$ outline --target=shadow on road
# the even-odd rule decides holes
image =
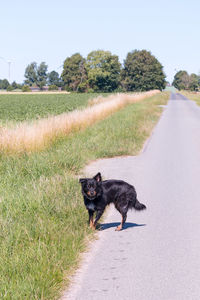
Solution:
[[[98,229],[102,231],[103,230],[110,229],[108,228],[114,227],[118,227],[116,226],[120,225],[120,222],[111,222],[113,223],[108,223],[100,224]],[[125,230],[132,227],[146,226],[146,224],[139,224],[127,222],[127,223],[124,224],[123,229],[124,230]]]

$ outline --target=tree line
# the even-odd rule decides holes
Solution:
[[[12,84],[11,85],[7,79],[5,79],[1,80],[0,78],[0,91],[1,89],[10,91],[16,89],[20,89],[22,88],[22,84],[17,84],[14,80]]]
[[[110,51],[98,50],[89,53],[85,59],[81,54],[76,53],[65,59],[61,76],[55,71],[48,72],[48,66],[45,62],[41,62],[39,65],[35,62],[30,63],[25,69],[23,89],[28,91],[32,86],[37,86],[42,90],[44,86],[48,85],[50,89],[56,89],[60,88],[64,90],[76,92],[98,92],[131,91],[146,91],[154,89],[164,90],[166,84],[165,75],[161,64],[151,52],[146,50],[134,50],[128,53],[123,64],[121,64],[117,55],[113,55]]]

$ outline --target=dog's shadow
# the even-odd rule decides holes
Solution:
[[[113,223],[109,223],[99,224],[99,225],[97,229],[101,231],[106,230],[113,227],[116,227],[121,224],[118,222],[111,222]],[[127,222],[123,225],[123,229],[121,230],[125,230],[129,228],[134,227],[146,226],[146,224],[139,224]]]

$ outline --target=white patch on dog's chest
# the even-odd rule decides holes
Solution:
[[[90,211],[91,210],[95,211],[95,207],[96,208],[93,202],[92,202],[88,204],[87,203],[87,207]]]

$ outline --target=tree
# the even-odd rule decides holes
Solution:
[[[120,63],[117,55],[112,55],[110,51],[96,50],[98,51],[93,51],[87,55],[86,67],[88,76],[88,81],[90,88],[91,88],[95,91],[111,92],[117,89],[119,85],[120,81],[120,77],[121,65]]]
[[[14,81],[12,83],[12,87],[13,89],[17,89],[18,88],[18,84]]]
[[[48,67],[45,62],[41,62],[41,63],[37,68],[37,76],[36,83],[38,87],[42,90],[43,86],[45,86],[47,83],[47,71]]]
[[[199,82],[199,76],[193,73],[190,75],[190,79],[189,88],[191,91],[198,91],[199,87],[200,87]]]
[[[24,77],[26,78],[25,83],[26,84],[30,86],[34,85],[35,83],[36,85],[37,79],[37,63],[35,62],[33,62],[26,67]]]
[[[121,75],[122,86],[128,91],[146,91],[154,89],[158,89],[161,90],[165,88],[166,84],[165,77],[166,77],[163,71],[163,67],[157,59],[148,51],[144,50],[138,51],[140,50],[135,50],[128,53],[126,58],[124,62],[124,66],[122,70]]]
[[[185,90],[189,89],[190,81],[190,77],[187,72],[188,71],[182,70],[179,71],[175,74],[174,79],[172,85],[179,90],[181,90],[181,89]]]
[[[48,84],[50,85],[54,85],[58,87],[62,86],[61,85],[61,80],[58,73],[55,71],[51,71],[48,75]]]
[[[85,60],[78,52],[70,57],[66,58],[64,62],[63,71],[61,75],[64,84],[68,90],[73,91],[79,91],[79,86],[83,86],[85,83],[85,89],[87,89],[87,75],[85,65]]]
[[[33,62],[27,66],[25,70],[25,75],[24,75],[26,79],[25,82],[25,84],[30,86],[35,85],[37,85],[41,90],[45,84],[46,86],[47,80],[47,71],[48,67],[45,62],[41,62],[41,63],[38,67],[36,62]]]
[[[9,86],[10,85],[7,79],[2,79],[4,80],[0,80],[0,89],[7,89]]]

